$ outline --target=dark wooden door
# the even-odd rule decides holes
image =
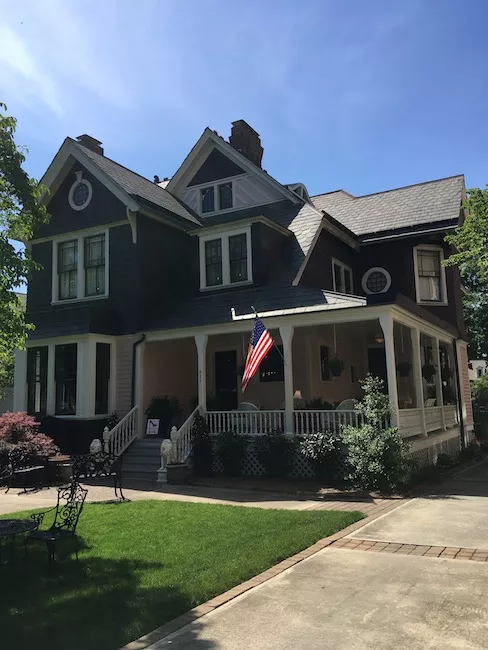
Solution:
[[[377,376],[385,382],[385,393],[387,390],[387,377],[386,360],[385,351],[383,347],[369,347],[368,350],[368,365],[369,371],[373,376]]]
[[[236,409],[238,405],[237,386],[237,353],[235,349],[228,351],[221,351],[215,352],[215,387],[218,406],[219,410],[229,410]]]

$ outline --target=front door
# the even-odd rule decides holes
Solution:
[[[369,373],[381,379],[385,382],[385,392],[387,392],[387,378],[386,359],[384,347],[381,346],[377,347],[372,347],[368,348],[368,363]]]
[[[229,351],[221,351],[215,352],[215,385],[216,397],[219,410],[231,410],[236,409],[238,405],[237,386],[237,350],[231,350]]]

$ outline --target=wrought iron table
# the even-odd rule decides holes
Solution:
[[[14,541],[16,536],[20,534],[24,535],[33,530],[38,526],[37,522],[31,519],[0,519],[0,564],[5,564],[8,562],[2,558],[2,539],[6,537],[9,541],[8,544],[10,548],[10,554],[11,556]]]

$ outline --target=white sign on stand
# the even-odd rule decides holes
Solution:
[[[146,432],[146,436],[151,436],[158,435],[159,431],[159,426],[160,420],[158,419],[148,418],[147,423]]]

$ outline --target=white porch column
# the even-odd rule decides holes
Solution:
[[[416,403],[416,407],[421,409],[421,423],[422,433],[426,435],[425,411],[423,391],[423,382],[421,364],[420,335],[419,329],[415,328],[411,328],[410,331],[411,335],[412,353],[412,369],[414,382]]]
[[[436,392],[436,405],[441,408],[441,423],[442,429],[445,429],[445,421],[443,401],[442,381],[441,372],[440,358],[439,347],[439,339],[433,337],[434,349],[433,359],[436,370],[435,380]]]
[[[206,413],[207,407],[207,383],[206,370],[207,372],[206,354],[208,338],[208,334],[195,334],[195,344],[197,349],[198,369],[198,403]]]
[[[292,325],[284,325],[279,328],[283,346],[284,366],[284,379],[285,401],[285,429],[286,433],[294,433],[294,398],[293,377],[292,344],[294,329]]]
[[[134,406],[138,405],[137,422],[137,438],[143,438],[145,434],[144,425],[145,420],[144,407],[144,395],[143,391],[144,385],[144,357],[146,346],[145,340],[136,346],[135,361],[135,371],[134,376],[135,380],[134,395]]]
[[[393,319],[391,314],[383,314],[379,316],[380,325],[384,333],[385,343],[385,350],[388,388],[388,392],[391,408],[391,423],[393,427],[397,427],[399,419],[398,416],[398,393],[396,367],[394,344],[394,338]]]
[[[14,388],[13,401],[13,411],[27,411],[27,350],[15,350]]]

